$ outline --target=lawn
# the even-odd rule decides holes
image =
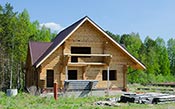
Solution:
[[[13,97],[7,97],[4,92],[0,92],[0,109],[118,109],[138,109],[142,108],[143,109],[174,109],[175,107],[175,103],[161,104],[151,105],[153,104],[143,104],[125,103],[121,103],[119,107],[105,106],[100,106],[94,105],[94,102],[96,101],[103,100],[104,100],[108,97],[88,97],[80,98],[68,97],[70,98],[63,97],[59,97],[57,101],[55,101],[53,97],[47,97],[33,96],[26,93],[19,93],[17,96]]]

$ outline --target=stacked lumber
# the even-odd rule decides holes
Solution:
[[[155,84],[151,84],[149,85],[158,86],[164,86],[169,87],[167,86],[174,87],[175,87],[175,83],[173,82],[168,82],[166,83],[161,83]]]
[[[157,104],[162,103],[175,102],[175,95],[164,94],[160,93],[152,93],[138,94],[132,93],[128,93],[123,95],[120,97],[120,102],[124,102],[125,103],[129,102],[133,103],[148,104]]]

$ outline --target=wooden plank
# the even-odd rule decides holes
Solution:
[[[164,88],[152,88],[148,87],[144,87],[142,88],[137,88],[137,90],[153,90],[166,91],[174,91],[174,89],[172,88],[166,88],[168,87]]]
[[[107,56],[112,57],[112,55],[108,54],[64,54],[67,56],[95,56],[99,57],[97,56],[102,57],[109,57]]]
[[[151,84],[149,85],[158,86],[164,86],[169,87],[167,86],[174,87],[175,87],[175,83],[174,82],[170,82],[168,83],[161,83],[155,84]]]
[[[94,65],[108,65],[106,63],[94,62],[78,62],[74,63],[72,62],[68,62],[68,66],[77,66],[75,67],[80,66]]]

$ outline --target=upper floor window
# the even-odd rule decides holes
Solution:
[[[71,54],[91,54],[91,47],[71,47]],[[78,62],[78,57],[76,56],[72,56],[71,58],[71,62]],[[83,58],[90,57],[88,56],[83,56]]]
[[[91,47],[71,47],[71,53],[74,54],[91,54]]]

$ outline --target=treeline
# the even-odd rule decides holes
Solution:
[[[149,83],[166,82],[171,82],[175,81],[175,39],[172,38],[167,41],[167,43],[161,38],[154,39],[156,40],[151,39],[148,35],[145,39],[143,43],[141,39],[140,40],[140,35],[137,33],[124,34],[120,36],[121,35],[116,35],[108,31],[107,32],[108,34],[119,43],[125,46],[125,47],[128,51],[145,65],[147,69],[144,71],[136,71],[130,68],[128,71],[128,82],[131,83],[140,83],[145,84]]]
[[[55,36],[57,36],[55,34],[51,33],[50,29],[47,28],[43,26],[41,27],[38,21],[30,22],[30,17],[26,9],[24,11],[20,13],[16,12],[13,11],[13,7],[9,4],[8,3],[4,6],[0,6],[0,90],[3,90],[7,88],[22,88],[20,87],[24,85],[24,80],[25,64],[27,52],[28,44],[29,41],[51,41],[51,39]],[[10,84],[10,80],[12,80],[11,83],[13,84]]]

